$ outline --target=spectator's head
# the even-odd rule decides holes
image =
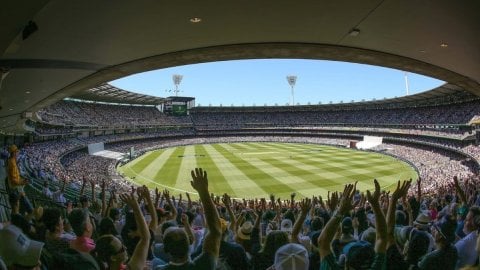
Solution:
[[[342,227],[341,225],[342,233],[343,234],[352,234],[353,232],[353,226],[352,219],[349,217],[345,217],[342,222]]]
[[[395,215],[395,225],[397,225],[402,226],[406,224],[406,217],[405,213],[401,210],[396,210]]]
[[[372,245],[375,244],[376,238],[376,230],[374,228],[370,227],[363,231],[361,236],[361,240],[364,241],[371,243]]]
[[[307,270],[309,266],[309,255],[307,250],[302,245],[293,243],[289,243],[282,246],[276,251],[275,255],[274,266],[276,270],[289,270],[293,269],[300,270]]]
[[[253,228],[253,224],[249,221],[247,221],[242,224],[242,226],[238,229],[237,234],[238,238],[239,238],[242,240],[250,240],[251,233]]]
[[[98,227],[98,233],[100,236],[107,235],[118,235],[118,233],[116,229],[112,219],[108,218],[103,218],[100,223]]]
[[[475,230],[479,230],[480,228],[480,207],[476,206],[472,206],[469,210],[465,220],[464,227],[464,231],[465,233],[469,233]]]
[[[165,231],[169,228],[171,227],[175,227],[177,226],[176,222],[172,221],[166,221],[168,222],[164,222],[161,226],[161,231],[162,235],[165,235]]]
[[[222,218],[220,218],[220,224],[222,236],[223,241],[224,240],[226,240],[229,234],[228,231],[228,224],[226,220]]]
[[[96,247],[93,253],[96,257],[99,262],[110,266],[114,263],[118,264],[126,262],[128,258],[128,256],[126,248],[120,240],[116,237],[112,235],[107,234],[98,238],[96,242]]]
[[[43,217],[42,218],[46,228],[50,233],[59,233],[63,232],[64,228],[63,219],[60,210],[57,208],[48,208],[44,209]]]
[[[165,252],[169,254],[176,259],[182,259],[188,257],[189,245],[189,240],[187,235],[184,229],[177,227],[170,227],[165,231],[163,239]]]
[[[10,145],[8,149],[9,151],[10,156],[12,157],[16,155],[19,151],[16,145],[15,144],[11,144],[13,145]]]
[[[291,233],[293,229],[292,221],[289,219],[283,219],[281,223],[280,230],[289,233],[287,234],[291,234]]]
[[[160,224],[164,222],[169,215],[169,212],[165,210],[162,208],[156,208],[157,218],[158,224]]]
[[[81,204],[81,207],[84,208],[88,208],[90,206],[90,202],[88,197],[87,195],[83,195],[81,196],[80,196],[79,200]]]
[[[289,219],[293,225],[295,222],[295,215],[293,211],[289,209],[289,210],[286,211],[284,215],[284,219]]]
[[[87,237],[91,237],[93,233],[93,226],[89,217],[89,215],[86,210],[77,208],[77,209],[72,210],[68,218],[71,225],[72,229],[77,236],[78,237],[82,236]]]
[[[263,253],[267,253],[273,255],[274,255],[277,250],[282,246],[288,243],[289,243],[289,236],[286,232],[278,230],[273,230],[266,236],[265,243],[262,250]]]
[[[0,231],[0,238],[2,242],[0,246],[0,256],[4,261],[6,265],[10,269],[40,269],[40,257],[44,243],[32,240],[29,239],[26,235],[22,233],[20,229],[13,225],[9,225],[1,230]]]
[[[430,228],[431,223],[431,219],[429,215],[423,212],[420,212],[416,219],[413,223],[415,228],[426,231]]]
[[[120,212],[118,208],[111,208],[109,211],[109,218],[110,218],[114,221],[116,221],[120,219]]]
[[[437,244],[440,244],[441,247],[446,246],[454,242],[455,240],[455,236],[456,222],[449,217],[451,216],[444,216],[444,217],[433,225],[433,228],[432,233]]]
[[[311,220],[310,227],[311,231],[318,231],[322,230],[323,226],[324,226],[324,222],[323,218],[319,217],[315,217]]]
[[[345,269],[353,269],[358,270],[365,269],[369,269],[373,261],[375,253],[373,246],[371,243],[364,241],[357,241],[347,244],[343,249],[343,254],[345,254]]]
[[[409,234],[409,239],[405,245],[404,255],[406,255],[406,259],[409,264],[417,264],[421,257],[422,257],[427,253],[430,242],[430,239],[427,232],[423,231],[413,228]]]

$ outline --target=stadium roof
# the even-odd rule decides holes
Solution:
[[[480,96],[480,6],[479,0],[452,1],[448,0],[426,1],[377,0],[355,1],[350,0],[328,1],[307,0],[223,1],[205,0],[163,1],[137,0],[97,1],[5,0],[0,11],[0,66],[2,70],[0,96],[0,130],[12,132],[22,130],[21,114],[32,111],[106,82],[139,72],[187,64],[236,59],[271,58],[293,58],[347,61],[389,67],[434,77],[464,89]]]
[[[138,104],[147,105],[158,105],[164,102],[165,98],[158,97],[147,95],[130,92],[113,86],[109,84],[105,83],[93,88],[86,89],[72,95],[71,98],[94,101],[98,101],[112,103]]]

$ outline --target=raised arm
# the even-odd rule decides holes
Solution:
[[[404,181],[401,185],[400,181],[398,181],[396,190],[393,193],[390,199],[390,201],[387,213],[387,247],[391,247],[390,246],[395,244],[394,234],[395,224],[395,218],[396,206],[399,199],[406,195],[411,184],[411,181]]]
[[[152,200],[149,190],[146,186],[143,186],[143,192],[142,194],[144,198],[145,202],[147,206],[147,209],[151,217],[151,222],[150,220],[149,228],[153,231],[155,231],[157,229],[158,225],[158,220],[157,213]]]
[[[334,211],[330,219],[327,223],[325,227],[322,231],[319,237],[318,242],[320,255],[322,260],[333,252],[330,250],[330,244],[344,215],[345,215],[353,208],[352,201],[355,191],[356,185],[349,184],[345,186],[344,191],[340,199],[340,205],[338,210]],[[332,211],[336,209],[337,203],[339,201],[339,197],[338,192],[333,192],[332,197],[329,201],[329,206]]]
[[[171,199],[169,192],[166,188],[163,193],[163,194],[168,205],[170,206],[171,210],[171,215],[169,216],[169,220],[176,220],[177,216],[177,210]]]
[[[106,204],[106,196],[105,187],[106,185],[105,180],[103,180],[101,186],[101,196],[102,194],[101,201],[101,215],[102,217],[106,217],[108,214],[107,209],[108,211]]]
[[[196,168],[190,172],[192,177],[191,185],[198,193],[204,209],[206,222],[206,226],[208,231],[204,239],[203,248],[203,252],[208,253],[212,256],[218,257],[219,253],[220,244],[221,236],[221,230],[219,217],[215,206],[209,194],[208,187],[208,183],[207,172],[200,168]]]
[[[84,192],[87,180],[86,179],[84,175],[82,179],[82,184],[79,196],[80,198],[84,193]]]
[[[181,217],[181,221],[184,227],[184,229],[187,234],[189,238],[189,241],[190,245],[194,243],[195,241],[195,237],[192,229],[189,222],[188,217],[185,213],[182,213]]]
[[[421,178],[419,177],[417,181],[417,198],[418,202],[421,202],[422,193],[421,186]]]
[[[375,186],[375,190],[373,194],[369,191],[367,191],[367,198],[371,206],[375,216],[376,230],[376,235],[375,252],[385,254],[387,247],[387,227],[385,217],[383,212],[382,212],[379,200],[381,195],[380,186],[377,180],[375,178],[374,182]]]
[[[300,200],[300,204],[301,212],[299,216],[296,220],[292,230],[291,238],[291,242],[294,243],[299,243],[298,240],[298,236],[302,228],[303,224],[310,209],[312,205],[311,204],[311,199],[307,198]]]
[[[453,183],[455,190],[456,193],[459,197],[463,205],[466,205],[468,203],[467,198],[465,193],[460,186],[457,176],[454,176],[453,179]]]
[[[95,194],[95,183],[92,179],[90,182],[91,188],[91,200],[92,204],[96,201]]]
[[[222,201],[225,206],[230,218],[230,220],[229,229],[233,231],[236,229],[236,218],[231,208],[231,201],[230,197],[226,192],[222,197]]]
[[[139,238],[140,238],[139,242],[138,242],[128,263],[129,269],[143,269],[145,265],[149,247],[150,235],[148,228],[137,201],[133,195],[125,193],[125,194],[120,195],[120,199],[132,209],[134,214],[135,219]]]

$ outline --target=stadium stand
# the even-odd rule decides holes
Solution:
[[[288,265],[291,261],[276,262],[284,249],[304,255],[296,258],[298,264],[310,264],[310,269],[319,269],[320,264],[356,266],[355,255],[349,248],[360,248],[372,255],[364,262],[382,264],[393,256],[398,257],[398,270],[433,264],[427,259],[440,252],[446,253],[455,264],[448,269],[476,263],[477,253],[461,253],[477,239],[476,232],[480,225],[470,220],[477,217],[480,198],[478,190],[479,152],[474,129],[467,123],[478,114],[478,100],[468,95],[461,98],[445,98],[437,105],[420,103],[402,107],[375,103],[356,106],[351,104],[307,106],[293,110],[289,107],[195,108],[185,117],[166,116],[153,107],[87,103],[76,101],[61,101],[38,112],[38,118],[29,124],[36,129],[31,142],[22,147],[18,161],[23,175],[31,181],[26,190],[28,197],[34,201],[36,215],[30,218],[37,230],[33,233],[27,229],[17,233],[9,224],[5,233],[20,234],[45,244],[40,260],[49,270],[64,267],[66,258],[88,251],[83,263],[91,265],[117,267],[108,257],[124,244],[132,262],[154,269],[158,265],[180,262],[189,256],[195,265],[210,265],[217,251],[220,255],[217,266],[223,269],[265,269],[272,265]],[[183,145],[223,142],[298,142],[341,146],[370,137],[382,137],[384,142],[372,149],[408,162],[418,171],[420,178],[416,183],[403,182],[390,197],[377,190],[369,196],[356,193],[347,185],[344,193],[335,195],[342,200],[322,202],[321,198],[304,199],[293,202],[293,197],[270,200],[232,201],[227,194],[213,197],[213,209],[209,207],[210,196],[200,196],[203,206],[194,201],[172,200],[178,195],[134,187],[115,170],[122,161],[87,154],[88,145],[103,143],[106,150],[125,153],[133,146],[138,155],[151,150]],[[431,242],[419,255],[400,254],[390,245],[377,245],[387,237],[382,235],[384,225],[395,243],[401,247],[410,245],[408,239],[413,234],[422,235]],[[17,202],[3,191],[1,218],[19,226]],[[325,245],[333,238],[331,230],[341,221],[342,237],[333,242],[345,247],[332,255]],[[94,228],[93,233],[80,232],[75,228],[81,207]],[[63,227],[54,228],[39,216],[51,215],[51,209],[60,209]],[[143,226],[144,221],[150,232],[135,240],[127,237],[130,226]],[[135,199],[120,194],[133,192],[141,199],[140,212],[122,212],[122,204],[136,210]],[[205,183],[201,172],[196,170],[193,181],[198,181],[197,191]],[[201,251],[202,242],[211,242],[220,247]],[[216,240],[204,232],[207,228],[221,232]],[[106,230],[120,239],[99,237]],[[346,211],[353,197],[357,204],[354,210]],[[379,215],[377,207],[387,209],[387,216]],[[165,229],[178,223],[186,229]],[[183,248],[172,254],[172,244]],[[137,249],[146,254],[139,257],[133,254]],[[150,252],[145,241],[154,243]],[[213,214],[222,218],[218,224]],[[192,252],[184,251],[189,245]],[[363,117],[351,117],[353,113]],[[308,224],[304,230],[300,224]],[[455,227],[452,217],[457,219]]]

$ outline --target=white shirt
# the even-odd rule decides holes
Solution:
[[[456,270],[465,266],[472,265],[475,263],[478,256],[478,254],[476,250],[476,244],[477,238],[478,236],[476,231],[473,231],[458,241],[455,245],[456,248],[458,253],[458,258],[456,266]]]

